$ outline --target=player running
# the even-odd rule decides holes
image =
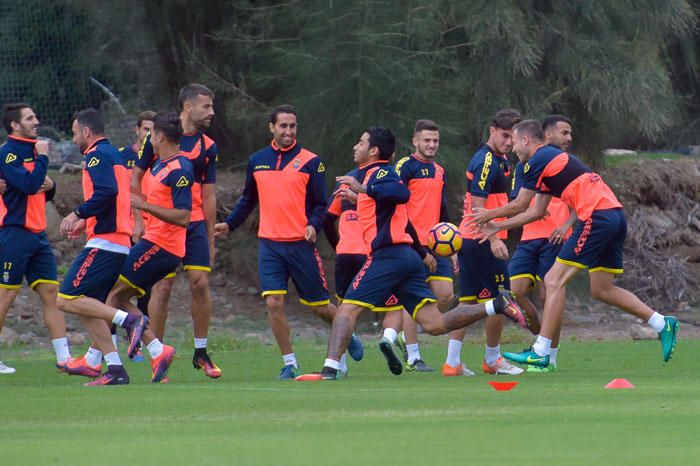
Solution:
[[[659,334],[664,362],[669,360],[676,344],[679,322],[677,318],[663,315],[651,309],[634,294],[614,284],[615,276],[623,273],[623,247],[627,229],[626,219],[620,202],[598,174],[594,173],[575,157],[557,147],[544,145],[544,136],[541,125],[533,120],[527,120],[515,125],[513,137],[514,149],[523,166],[523,185],[516,199],[502,207],[493,209],[477,209],[469,216],[467,224],[481,226],[481,235],[487,236],[526,224],[543,216],[553,196],[559,197],[566,205],[575,210],[579,220],[573,233],[562,247],[554,264],[544,279],[547,294],[540,333],[531,349],[518,353],[505,353],[505,357],[515,362],[544,367],[550,364],[550,349],[564,310],[566,285],[581,270],[588,268],[592,298],[617,307],[643,320]],[[489,221],[504,216],[513,218],[499,222]],[[527,209],[534,197],[535,209]]]
[[[8,135],[8,141],[0,147],[0,179],[4,180],[4,187],[0,194],[0,262],[3,271],[0,277],[0,331],[10,307],[14,302],[21,288],[23,276],[29,285],[39,296],[43,305],[45,323],[48,329],[58,365],[70,358],[64,315],[56,308],[56,298],[58,286],[56,263],[46,232],[45,202],[54,198],[55,184],[47,175],[49,141],[37,139],[39,121],[31,107],[24,103],[6,104],[3,113],[3,125]],[[16,370],[0,362],[0,374],[13,374]]]
[[[131,193],[131,207],[148,213],[144,234],[140,241],[130,249],[128,256],[119,272],[119,279],[110,292],[106,304],[92,298],[85,298],[91,305],[71,310],[85,316],[104,320],[126,328],[131,336],[127,353],[130,358],[138,350],[139,340],[143,340],[151,357],[152,375],[151,381],[157,383],[164,380],[175,355],[175,348],[162,343],[148,328],[148,319],[129,301],[133,297],[143,296],[153,285],[175,269],[185,254],[185,239],[191,211],[191,187],[193,182],[192,167],[188,159],[179,153],[179,147],[182,128],[177,114],[170,112],[156,114],[151,141],[154,149],[159,156],[145,174],[143,181],[145,200]],[[119,384],[122,379],[117,372],[111,374],[109,370],[100,378],[95,381],[95,385],[108,385]],[[73,226],[67,224],[65,230],[73,231]]]
[[[467,187],[464,202],[464,214],[469,214],[476,208],[503,206],[508,202],[508,190],[509,162],[506,155],[512,150],[512,128],[521,118],[519,113],[512,109],[504,109],[497,112],[489,128],[489,137],[485,144],[480,145],[472,157],[466,173]],[[481,243],[463,220],[460,226],[464,244],[458,254],[460,275],[459,282],[460,302],[474,304],[493,299],[501,289],[509,288],[508,271],[508,250],[503,240],[508,236],[505,232],[490,236],[487,244]],[[504,322],[502,316],[491,316],[485,320],[486,346],[482,369],[484,373],[495,374],[517,375],[523,373],[522,369],[511,364],[501,356],[500,343]],[[447,357],[442,369],[443,376],[471,376],[476,375],[461,362],[461,350],[467,329],[462,328],[452,332],[449,337]]]
[[[139,154],[142,154],[148,137],[152,131],[153,127],[153,122],[156,112],[148,110],[139,113],[135,129],[135,140],[133,144],[118,148],[126,161],[130,176],[132,171],[135,167],[136,162],[139,158]],[[150,298],[150,293],[147,294],[137,299],[137,306],[144,315],[148,316],[148,306]],[[139,216],[138,220],[139,230],[136,234],[132,233],[132,244],[137,243],[143,232],[143,219]],[[140,349],[132,359],[135,362],[143,362],[144,360]],[[112,324],[112,338],[116,348],[117,345],[116,326]],[[132,231],[136,225],[136,219],[133,215],[132,209]]]
[[[509,270],[511,291],[528,318],[528,327],[535,336],[541,329],[536,307],[527,296],[536,285],[542,304],[546,298],[546,291],[543,280],[546,274],[553,264],[564,242],[571,233],[571,228],[577,219],[575,212],[570,210],[559,198],[553,197],[543,218],[524,225],[521,238],[509,263]],[[545,143],[556,146],[565,151],[569,149],[572,139],[572,122],[562,115],[549,115],[543,122]],[[550,353],[550,364],[546,369],[535,366],[528,366],[527,372],[550,372],[556,370],[556,361],[560,332],[560,327],[554,336]],[[515,199],[522,185],[523,175],[523,163],[518,162],[513,180],[513,189],[510,195],[511,199]],[[534,198],[529,207],[534,209]]]
[[[427,246],[428,232],[437,222],[450,222],[447,205],[445,170],[434,161],[439,149],[440,135],[437,125],[432,120],[418,120],[414,126],[413,144],[416,150],[411,156],[402,158],[396,165],[396,170],[403,184],[407,186],[411,194],[406,206],[409,220],[415,229],[421,245]],[[434,370],[422,360],[417,339],[417,326],[406,310],[388,313],[384,320],[385,328],[383,338],[392,343],[396,342],[403,353],[407,371],[430,372]],[[457,255],[448,258],[435,256],[436,269],[428,274],[427,281],[437,300],[441,311],[448,310],[454,298],[452,273],[458,271]],[[403,325],[403,334],[397,336],[392,324],[393,319],[398,319],[399,326]]]
[[[371,252],[363,267],[354,280],[333,321],[326,360],[322,371],[317,374],[301,376],[300,380],[336,380],[340,364],[340,358],[349,344],[357,318],[363,311],[384,305],[389,295],[395,294],[405,308],[427,333],[434,335],[443,334],[489,316],[503,313],[526,326],[524,317],[509,293],[500,294],[493,300],[477,305],[461,305],[444,314],[439,311],[435,296],[426,283],[427,275],[424,264],[420,256],[411,246],[414,242],[407,230],[411,229],[406,204],[410,197],[410,192],[388,161],[394,153],[395,140],[391,130],[379,127],[371,127],[365,131],[354,148],[356,162],[362,166],[361,173],[362,183],[353,177],[338,177],[337,181],[348,186],[358,194],[357,208],[366,243],[370,245]],[[394,361],[389,360],[390,365],[401,367],[401,362],[394,356]],[[390,359],[393,353],[384,355]]]
[[[209,276],[214,259],[214,229],[216,214],[216,163],[218,159],[218,149],[214,141],[203,133],[209,128],[214,115],[213,101],[214,93],[204,85],[192,83],[183,87],[179,92],[180,116],[181,124],[184,132],[180,140],[180,153],[188,158],[193,166],[195,183],[192,187],[192,213],[186,236],[186,251],[182,261],[183,269],[187,274],[192,295],[191,315],[193,320],[194,340],[194,352],[192,362],[195,369],[202,369],[206,376],[213,378],[220,378],[223,372],[212,360],[207,351],[209,326],[212,307],[209,283]],[[172,273],[154,286],[149,305],[150,328],[159,339],[163,340],[168,312],[168,303],[175,274]],[[133,171],[132,178],[132,192],[139,193],[144,173],[151,165],[156,154],[150,142],[147,141]]]
[[[82,182],[84,202],[64,218],[60,227],[61,233],[71,238],[77,238],[84,230],[88,238],[85,247],[69,268],[59,290],[57,304],[61,311],[78,315],[87,328],[92,339],[92,344],[84,356],[67,361],[58,368],[71,375],[80,375],[96,378],[101,375],[103,354],[107,365],[107,371],[103,377],[85,385],[120,385],[129,383],[129,376],[124,368],[106,321],[91,316],[95,300],[104,304],[117,279],[130,250],[132,229],[130,214],[131,209],[129,192],[130,176],[127,159],[111,144],[104,134],[104,122],[99,112],[91,108],[76,113],[72,126],[73,140],[84,155]],[[138,320],[133,319],[128,322],[138,325]]]
[[[332,323],[336,308],[330,303],[321,258],[314,244],[321,228],[326,209],[325,168],[317,155],[302,147],[296,140],[297,126],[297,111],[291,105],[281,105],[272,110],[268,126],[273,138],[270,145],[251,156],[248,163],[244,192],[226,221],[216,225],[217,236],[238,229],[259,202],[260,206],[259,239],[259,276],[262,295],[266,303],[271,328],[282,354],[284,365],[278,377],[281,381],[295,378],[299,365],[292,349],[289,324],[283,307],[290,275],[300,296],[300,301],[327,323]],[[349,354],[357,361],[362,357],[361,343],[356,337]]]

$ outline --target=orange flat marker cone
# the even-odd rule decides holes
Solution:
[[[605,386],[605,389],[632,389],[636,387],[630,382],[626,379],[622,378],[615,378]]]
[[[293,380],[298,381],[304,382],[315,381],[322,381],[323,379],[320,373],[311,373],[307,374],[303,374],[298,376]]]
[[[518,383],[519,382],[506,382],[488,381],[489,385],[491,385],[495,390],[500,391],[508,391],[513,389]]]

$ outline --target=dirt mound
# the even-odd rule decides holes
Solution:
[[[621,284],[633,291],[652,306],[666,309],[671,305],[682,310],[689,303],[697,305],[700,286],[700,161],[692,159],[668,161],[647,161],[631,162],[605,172],[604,177],[616,193],[625,207],[629,222],[628,237],[625,247],[625,273],[621,279]]]

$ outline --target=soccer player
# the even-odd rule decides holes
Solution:
[[[218,148],[214,141],[203,133],[209,128],[214,115],[213,99],[215,94],[207,87],[200,84],[192,83],[183,87],[179,92],[180,118],[184,132],[180,141],[180,153],[189,158],[193,166],[195,183],[192,187],[192,215],[187,231],[186,252],[182,262],[183,270],[187,273],[192,296],[191,313],[193,321],[194,339],[194,352],[192,362],[194,368],[203,370],[206,376],[213,378],[220,378],[223,372],[211,359],[207,351],[209,325],[212,307],[209,283],[209,276],[214,259],[214,228],[216,217],[216,197],[215,188]],[[149,305],[150,328],[159,339],[163,340],[168,311],[168,303],[171,292],[174,273],[154,286]],[[146,142],[132,174],[132,191],[138,193],[144,173],[152,164],[155,154],[150,142]]]
[[[85,247],[69,268],[59,290],[57,303],[60,310],[79,315],[91,335],[92,343],[85,356],[67,360],[60,369],[69,374],[98,378],[101,373],[103,354],[107,365],[107,371],[103,377],[85,385],[120,385],[129,383],[129,376],[124,368],[106,322],[90,316],[94,300],[104,303],[117,278],[130,250],[132,229],[130,214],[130,176],[127,159],[111,144],[104,134],[104,122],[99,112],[91,108],[76,113],[72,126],[73,140],[85,156],[82,178],[84,202],[62,220],[60,231],[66,236],[76,238],[85,230],[88,239]]]
[[[528,327],[533,334],[537,335],[540,330],[540,324],[536,308],[527,296],[536,285],[542,304],[546,298],[546,292],[543,280],[547,272],[551,268],[564,241],[571,234],[571,228],[577,219],[575,212],[570,210],[559,198],[553,197],[543,218],[524,225],[521,238],[509,263],[510,286],[516,300],[528,317]],[[549,115],[543,122],[545,143],[553,145],[565,151],[569,149],[572,139],[572,122],[563,115]],[[548,372],[556,370],[556,360],[560,331],[559,327],[553,339],[550,355],[550,364],[546,369],[535,366],[528,366],[528,372]],[[510,195],[511,199],[516,199],[523,180],[523,164],[519,162],[516,166],[512,190]],[[529,207],[534,209],[534,198]]]
[[[226,221],[216,225],[217,236],[232,231],[242,224],[259,202],[260,206],[259,239],[259,277],[262,294],[267,306],[269,323],[282,354],[284,366],[277,377],[281,380],[294,379],[299,366],[291,345],[290,330],[284,308],[289,276],[293,280],[300,296],[300,302],[308,307],[323,320],[331,324],[336,308],[330,303],[321,258],[314,244],[321,228],[326,209],[325,167],[317,155],[302,147],[297,141],[297,110],[291,105],[281,105],[272,109],[268,126],[273,138],[270,145],[251,156],[248,163],[244,192]],[[361,343],[354,337],[354,346],[350,348],[350,355],[357,360],[362,357]]]
[[[448,222],[445,170],[434,161],[439,149],[440,137],[439,129],[433,121],[421,119],[416,122],[412,141],[416,151],[411,156],[402,158],[396,165],[396,170],[403,184],[407,186],[411,194],[407,204],[408,216],[418,235],[421,245],[426,246],[429,230],[439,222]],[[390,342],[397,342],[404,355],[407,371],[432,372],[433,368],[429,366],[422,360],[417,339],[417,325],[407,312],[403,310],[386,314],[384,336]],[[447,310],[454,299],[452,273],[458,269],[457,255],[450,258],[435,256],[436,270],[428,273],[427,281],[437,300],[441,310]],[[401,335],[397,336],[390,321],[394,319],[402,319],[405,341]]]
[[[145,174],[143,181],[145,200],[135,194],[131,193],[131,207],[148,213],[143,237],[130,250],[127,258],[119,272],[118,280],[108,295],[106,305],[93,298],[87,298],[91,305],[71,310],[85,316],[105,320],[126,328],[131,336],[127,354],[131,357],[137,351],[139,340],[143,339],[151,356],[152,382],[163,382],[175,355],[175,348],[164,344],[148,329],[148,319],[129,300],[135,296],[143,296],[153,285],[175,269],[185,254],[186,228],[189,222],[192,202],[191,191],[193,180],[192,166],[188,158],[180,154],[179,146],[182,129],[178,115],[172,112],[164,112],[156,115],[151,140],[154,149],[159,156]],[[117,384],[120,380],[108,371],[94,384],[103,385]],[[74,226],[66,223],[65,230],[73,232]]]
[[[336,252],[335,275],[336,299],[341,303],[354,277],[362,267],[367,257],[367,246],[362,235],[362,230],[357,213],[356,207],[357,195],[346,185],[338,185],[330,198],[323,223],[323,230],[329,242]],[[346,377],[348,371],[345,352],[341,357],[339,372]],[[345,176],[359,176],[359,169],[354,169]],[[387,311],[401,309],[399,305],[387,307]],[[336,229],[336,220],[339,224]]]
[[[384,304],[389,295],[395,294],[405,308],[428,334],[437,335],[466,326],[488,316],[504,313],[524,326],[524,317],[509,293],[498,294],[493,300],[481,304],[471,305],[462,304],[443,314],[439,310],[435,296],[426,283],[427,275],[424,263],[419,254],[411,246],[414,242],[407,229],[411,229],[406,206],[411,192],[401,181],[393,166],[388,162],[395,150],[395,137],[389,129],[378,127],[370,127],[363,134],[354,148],[356,161],[362,166],[361,175],[362,183],[353,177],[339,176],[337,181],[348,186],[358,194],[357,207],[365,241],[371,248],[371,252],[363,267],[354,280],[333,321],[326,360],[322,371],[311,377],[316,380],[336,380],[340,358],[348,346],[357,319],[362,312]],[[402,365],[397,359],[394,364]]]
[[[64,315],[56,308],[56,298],[58,286],[56,263],[46,232],[45,202],[53,197],[56,185],[47,175],[49,141],[37,139],[39,121],[31,107],[23,102],[5,105],[3,113],[3,125],[8,135],[8,141],[0,147],[0,178],[5,179],[5,188],[0,197],[0,262],[2,269],[0,280],[0,331],[10,307],[19,293],[24,276],[30,286],[39,296],[43,304],[44,320],[49,332],[58,365],[70,358]],[[5,374],[15,373],[15,369],[0,362],[0,373]]]
[[[149,110],[139,113],[135,129],[135,141],[130,145],[120,147],[119,150],[127,161],[129,169],[133,169],[136,165],[136,162],[139,158],[139,153],[142,153],[148,137],[152,131],[153,127],[154,119],[156,112]],[[140,239],[140,237],[135,239]]]
[[[521,118],[519,113],[512,109],[504,109],[497,112],[489,128],[489,137],[485,144],[480,145],[472,157],[466,173],[467,187],[464,203],[464,213],[469,214],[475,208],[504,206],[508,201],[508,190],[509,162],[506,155],[512,150],[512,128]],[[508,250],[503,240],[507,236],[506,232],[490,236],[487,244],[480,243],[477,237],[463,221],[460,226],[463,239],[463,246],[458,254],[460,275],[459,280],[460,302],[473,304],[493,299],[498,293],[499,289],[509,288],[508,271]],[[486,341],[485,356],[481,367],[485,373],[515,375],[522,373],[522,369],[511,364],[500,355],[500,339],[504,323],[502,316],[490,316],[485,321]],[[461,361],[460,354],[466,329],[459,329],[450,333],[446,361],[442,368],[443,376],[473,376],[474,372],[467,368]]]
[[[118,148],[126,162],[130,174],[136,162],[139,158],[139,154],[142,153],[148,137],[153,128],[153,122],[156,112],[149,110],[141,112],[138,116],[137,122],[135,126],[135,140],[133,144]],[[138,231],[132,232],[132,244],[137,243],[143,233],[143,220],[140,215],[138,219],[133,216],[132,221],[133,228],[138,225]],[[150,298],[150,293],[147,294],[137,299],[137,306],[144,315],[148,315],[148,306]],[[140,349],[131,361],[141,362],[145,359],[143,358]],[[116,326],[112,324],[112,336],[115,346],[117,345]]]
[[[676,344],[679,322],[677,318],[663,315],[653,310],[631,292],[615,285],[615,276],[623,273],[623,246],[627,229],[626,219],[620,202],[598,174],[594,173],[575,157],[557,147],[544,145],[544,135],[541,125],[533,120],[525,120],[515,126],[513,136],[514,150],[523,164],[523,184],[516,198],[505,206],[493,209],[477,209],[467,220],[469,225],[481,226],[481,234],[488,237],[500,231],[518,227],[542,217],[545,213],[552,196],[558,197],[577,214],[579,221],[573,233],[565,243],[544,280],[547,294],[540,333],[531,349],[518,353],[505,353],[505,357],[515,362],[545,367],[550,364],[550,348],[564,311],[566,285],[581,270],[588,269],[592,297],[607,304],[617,307],[643,320],[659,334],[664,362],[669,360]],[[500,217],[513,217],[500,222],[489,222]],[[535,209],[527,209],[534,197]]]

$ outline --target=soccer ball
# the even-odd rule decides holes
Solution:
[[[458,252],[462,246],[462,235],[458,228],[453,224],[445,222],[441,222],[432,227],[428,234],[428,238],[427,240],[429,249],[439,256],[446,257]]]

